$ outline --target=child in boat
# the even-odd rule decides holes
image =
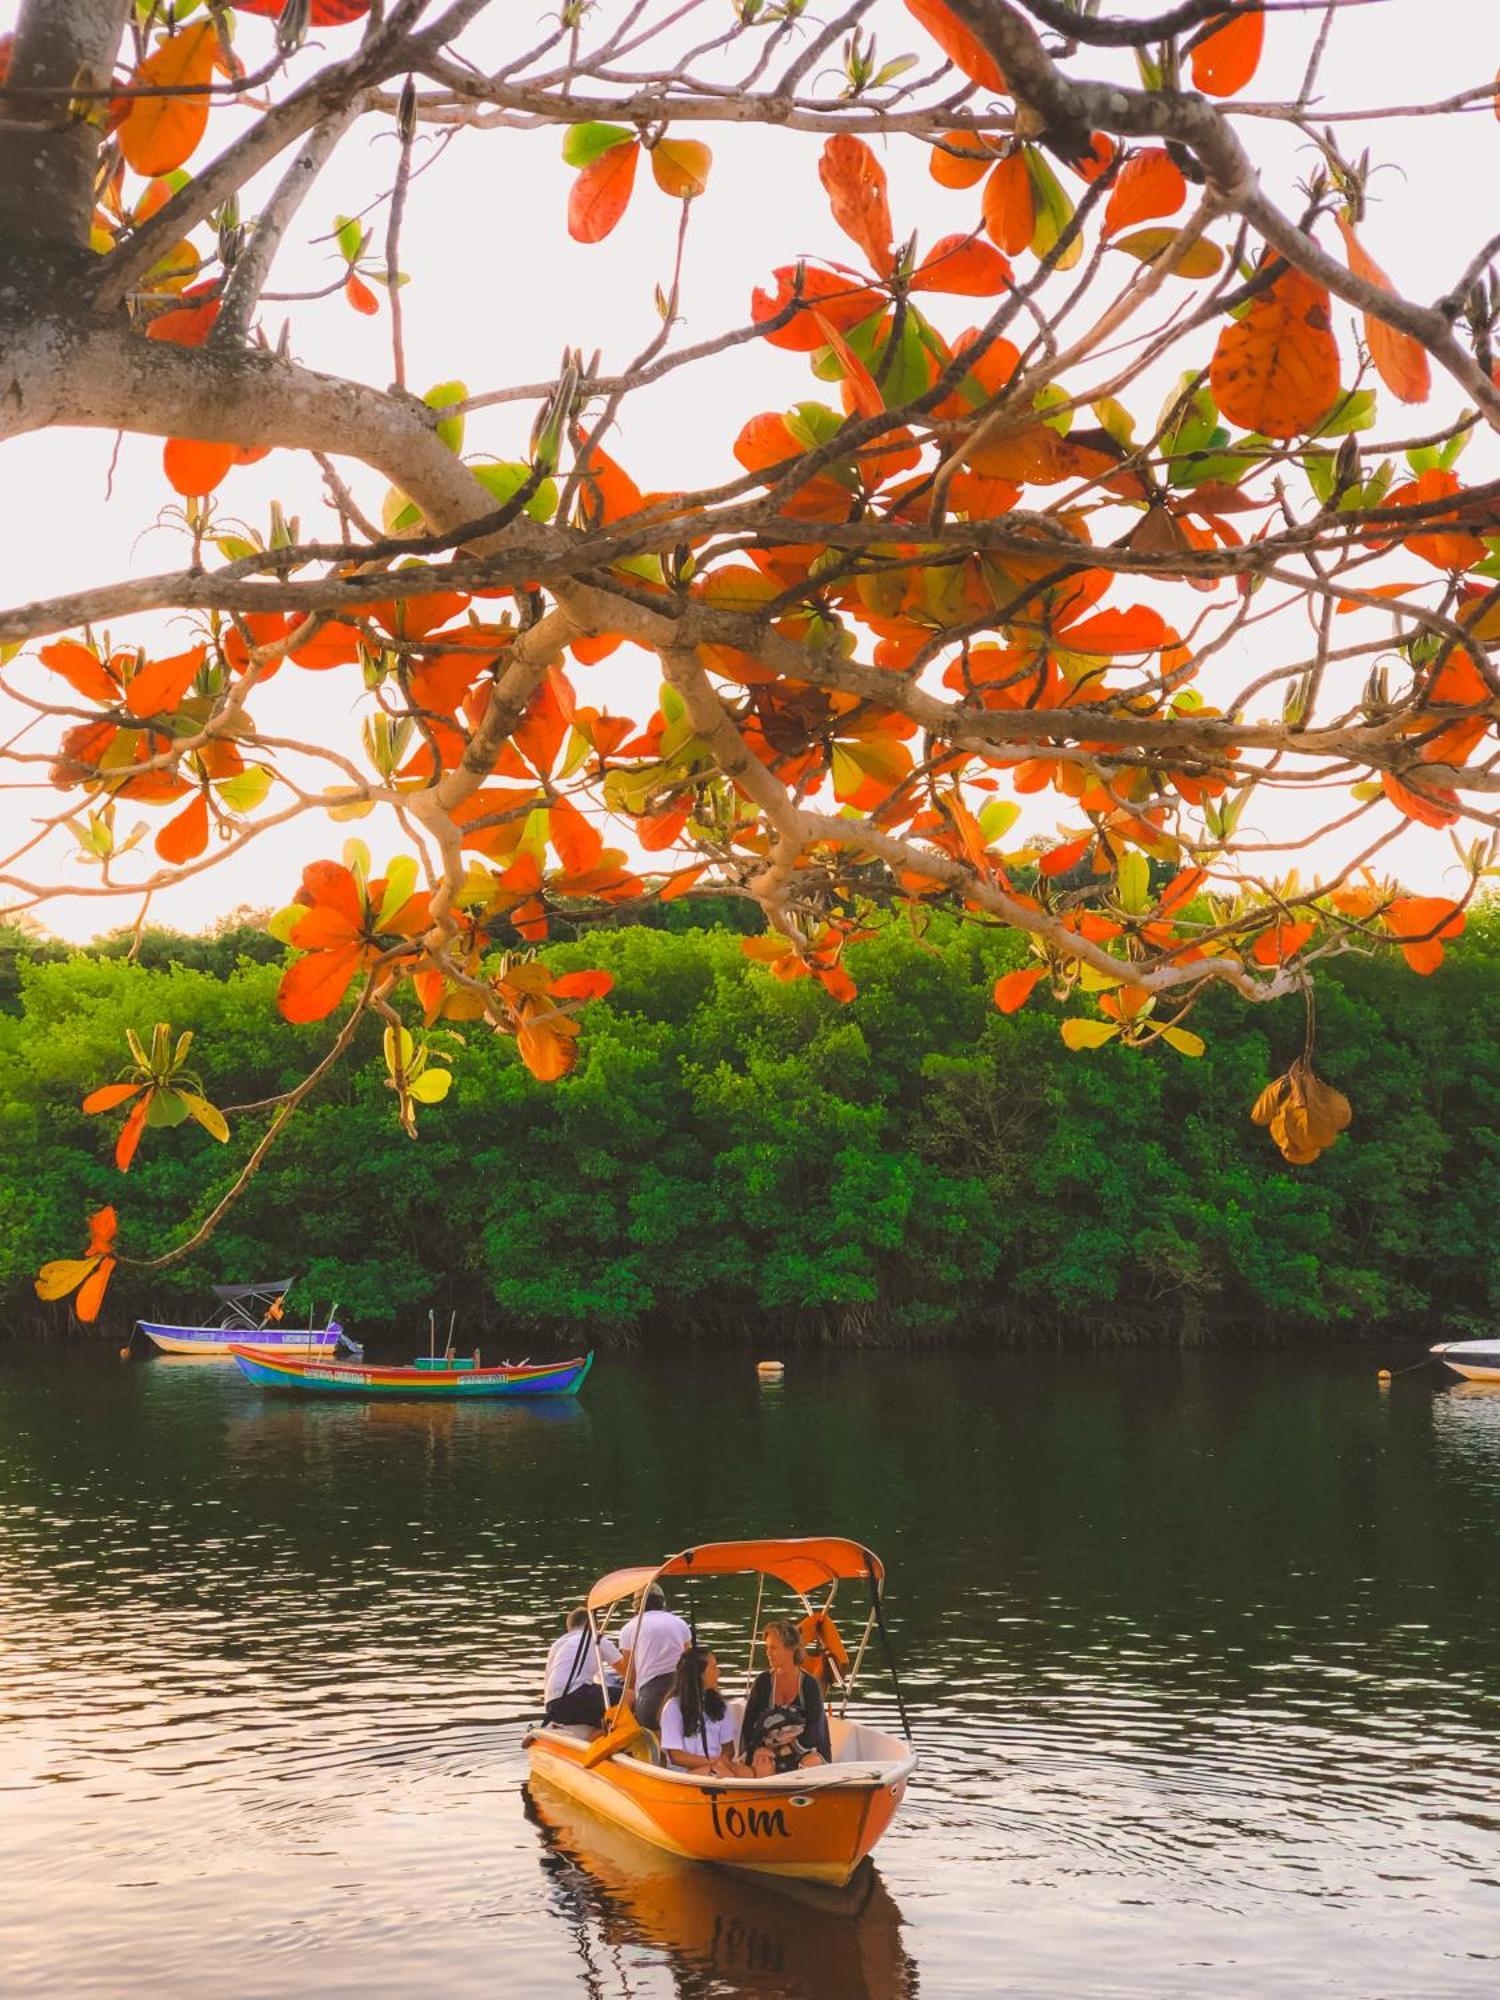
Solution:
[[[751,1771],[735,1757],[736,1730],[719,1690],[718,1664],[714,1653],[690,1646],[680,1657],[675,1670],[673,1691],[662,1704],[659,1721],[661,1747],[669,1763],[678,1769],[747,1778]]]
[[[564,1634],[554,1642],[547,1657],[544,1691],[544,1721],[550,1724],[581,1724],[600,1729],[603,1725],[606,1697],[600,1666],[601,1658],[606,1669],[612,1670],[619,1657],[619,1649],[611,1639],[596,1640],[592,1633],[586,1608],[581,1604],[568,1612]]]
[[[801,1634],[793,1619],[776,1619],[767,1624],[763,1635],[769,1667],[756,1677],[746,1702],[739,1747],[754,1776],[770,1776],[831,1761],[831,1747],[825,1708],[819,1682],[803,1668],[804,1647]]]

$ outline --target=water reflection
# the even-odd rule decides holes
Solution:
[[[236,2000],[402,2000],[431,1988],[450,2000],[533,2000],[905,1995],[1129,1996],[1493,1996],[1500,1937],[1500,1756],[1493,1702],[1500,1643],[1500,1396],[1405,1377],[1377,1396],[1366,1355],[800,1355],[774,1395],[758,1387],[750,1360],[703,1347],[655,1357],[605,1355],[578,1406],[303,1404],[257,1393],[231,1369],[0,1347],[0,1984],[6,2000],[121,2000],[149,1983],[158,2000],[201,2000],[234,1967]],[[857,1533],[887,1561],[891,1622],[922,1761],[858,1918],[811,1911],[763,1885],[685,1871],[607,1829],[524,1818],[522,1736],[562,1611],[604,1570],[701,1539],[782,1531]],[[871,1719],[896,1722],[872,1681]],[[746,1657],[739,1602],[731,1669]]]
[[[727,1871],[678,1861],[596,1818],[550,1786],[532,1779],[526,1789],[526,1816],[538,1831],[553,1906],[571,1929],[585,1989],[593,2000],[635,1995],[639,1967],[620,1954],[623,1945],[660,1954],[669,1966],[678,2000],[703,2000],[717,1994],[755,1996],[757,2000],[913,2000],[919,1989],[916,1969],[902,1944],[902,1917],[877,1870],[868,1863],[845,1893],[791,1883],[773,1885]]]

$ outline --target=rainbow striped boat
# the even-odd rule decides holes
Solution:
[[[510,1364],[482,1367],[472,1359],[419,1359],[409,1366],[383,1366],[319,1360],[309,1361],[275,1358],[243,1345],[229,1349],[244,1376],[258,1387],[304,1394],[416,1398],[425,1400],[576,1396],[592,1367],[593,1353],[559,1362]]]

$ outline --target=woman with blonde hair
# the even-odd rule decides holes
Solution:
[[[755,1776],[767,1776],[831,1762],[830,1738],[821,1689],[814,1677],[803,1669],[803,1640],[795,1622],[787,1617],[769,1621],[763,1635],[768,1661],[767,1669],[757,1676],[747,1699],[741,1733],[741,1752]]]

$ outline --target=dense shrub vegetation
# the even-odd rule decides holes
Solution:
[[[948,926],[919,941],[895,928],[850,953],[859,998],[840,1007],[812,980],[783,985],[748,963],[731,931],[624,927],[549,949],[553,964],[608,967],[615,990],[589,1009],[578,1070],[549,1087],[529,1076],[510,1041],[467,1027],[448,1101],[425,1112],[415,1144],[398,1129],[375,1037],[293,1122],[238,1208],[200,1254],[147,1280],[122,1267],[108,1309],[115,1329],[146,1309],[193,1313],[210,1282],[299,1274],[299,1305],[339,1303],[361,1329],[425,1328],[427,1307],[458,1308],[461,1326],[624,1337],[692,1331],[716,1338],[755,1328],[846,1339],[1054,1333],[1179,1339],[1423,1325],[1470,1328],[1500,1302],[1500,1041],[1500,916],[1486,908],[1436,977],[1350,956],[1319,980],[1318,1067],[1354,1101],[1354,1127],[1314,1168],[1289,1168],[1244,1114],[1259,1089],[1302,1044],[1300,1003],[1251,1010],[1206,999],[1193,1014],[1207,1055],[1065,1050],[1050,1002],[1002,1018],[989,1000],[994,977],[1019,961],[1015,936]],[[165,1248],[229,1181],[266,1114],[232,1112],[292,1084],[327,1043],[328,1027],[289,1030],[273,1012],[280,951],[248,928],[213,941],[147,936],[141,962],[11,940],[1,954],[0,1283],[11,1326],[66,1325],[66,1307],[38,1308],[31,1279],[84,1209],[119,1204],[122,1248],[138,1257]],[[223,1149],[192,1124],[149,1132],[127,1180],[109,1162],[117,1119],[81,1116],[78,1087],[119,1073],[126,1025],[146,1034],[158,1019],[197,1031],[193,1057],[235,1133]]]

